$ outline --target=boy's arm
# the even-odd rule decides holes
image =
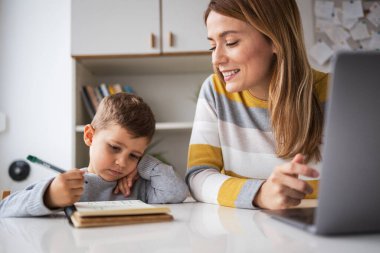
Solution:
[[[25,189],[14,193],[10,195],[0,202],[0,217],[14,217],[37,216],[41,216],[51,214],[58,210],[52,210],[45,206],[43,198],[46,190],[54,178],[50,178],[50,179],[42,181],[38,183],[29,186]]]
[[[12,194],[0,202],[0,217],[12,217],[35,216],[41,216],[50,214],[54,212],[62,210],[61,207],[67,206],[72,204],[79,200],[82,193],[83,193],[84,171],[73,169],[48,180],[41,181],[28,187],[24,190]]]
[[[167,165],[163,163],[157,159],[153,157],[145,154],[139,163],[137,168],[139,173],[142,178],[148,181],[147,194],[147,203],[180,203],[186,198],[188,194],[188,190],[187,186],[183,180],[176,174],[172,166]]]

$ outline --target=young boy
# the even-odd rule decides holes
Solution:
[[[12,194],[0,202],[0,217],[38,216],[51,214],[78,201],[98,201],[136,199],[149,203],[180,203],[186,198],[188,191],[186,184],[176,174],[173,168],[144,153],[153,136],[155,129],[155,121],[153,113],[147,104],[137,96],[125,93],[119,93],[103,99],[91,124],[86,125],[84,131],[84,141],[90,151],[90,162],[87,168],[70,170],[51,179],[34,184],[21,191]],[[130,196],[126,197],[121,194],[113,194],[118,180],[134,173],[137,168],[139,178],[134,184]]]

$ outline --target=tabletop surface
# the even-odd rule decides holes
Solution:
[[[171,252],[176,253],[187,252],[259,252],[303,252],[313,253],[318,252],[343,252],[347,253],[354,252],[380,252],[380,234],[357,235],[326,237],[316,236],[292,227],[275,220],[258,210],[237,209],[202,203],[192,202],[188,203],[168,205],[175,219],[171,222],[151,223],[98,228],[73,228],[62,214],[47,217],[35,218],[0,218],[0,253],[17,252],[63,252],[67,253],[86,252],[115,252]]]

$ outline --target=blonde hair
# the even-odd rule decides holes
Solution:
[[[276,143],[276,152],[279,157],[286,159],[293,158],[298,152],[307,155],[307,161],[313,160],[317,161],[321,160],[320,146],[322,137],[323,119],[323,113],[314,86],[313,71],[308,61],[304,41],[300,14],[295,0],[211,0],[205,14],[205,22],[211,11],[246,22],[263,34],[273,45],[276,51],[271,81],[269,87],[268,108],[270,115],[271,123]],[[223,80],[220,72],[216,70],[216,74]]]
[[[125,129],[136,138],[141,137],[146,137],[150,141],[154,135],[155,129],[155,120],[154,115],[149,106],[144,102],[142,98],[132,94],[124,93],[118,93],[106,97],[102,100],[92,121],[91,124],[94,129],[104,129],[113,124],[119,125]]]

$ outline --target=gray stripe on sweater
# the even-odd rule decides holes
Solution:
[[[215,109],[219,120],[232,123],[237,125],[243,128],[250,128],[257,129],[263,131],[271,131],[271,128],[269,119],[268,110],[263,108],[252,107],[248,107],[242,103],[230,100],[225,96],[216,92],[213,87],[212,78],[213,77],[209,77],[204,83],[200,93],[200,97],[204,98],[210,105],[211,107]]]

